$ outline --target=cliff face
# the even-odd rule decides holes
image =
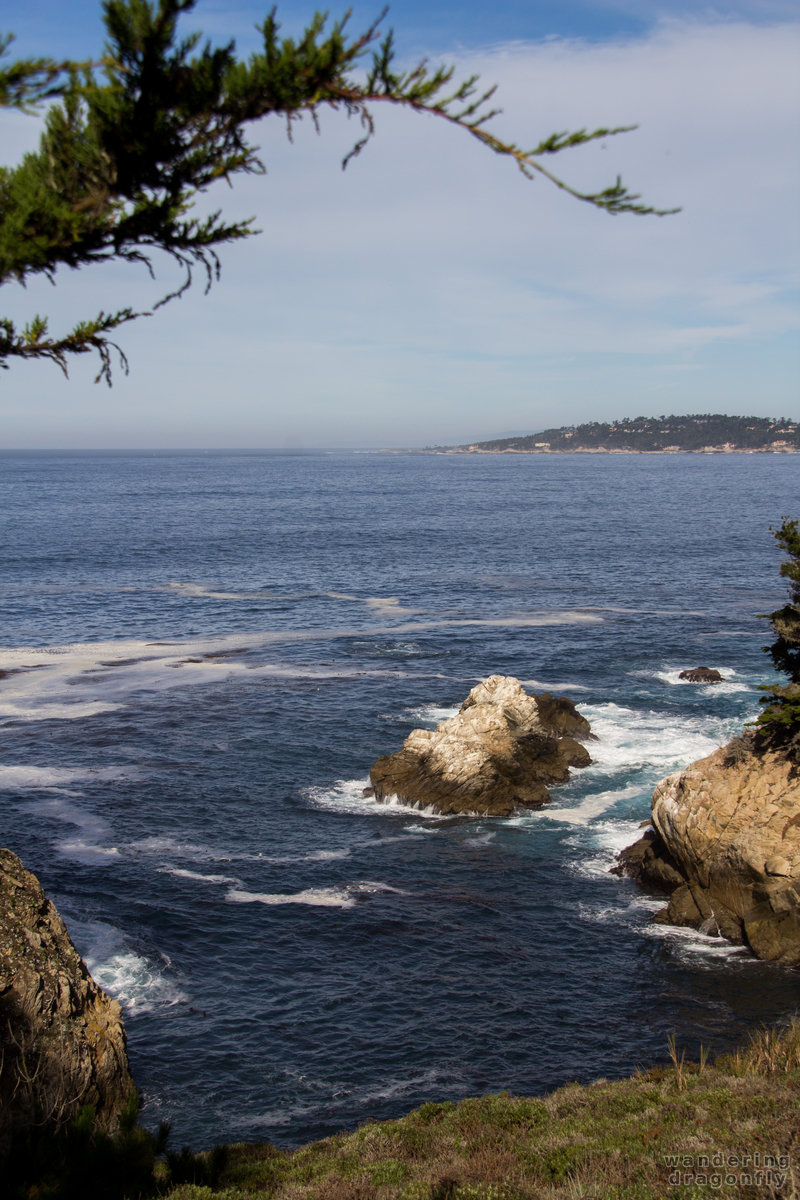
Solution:
[[[589,723],[577,711],[570,700],[545,694],[529,696],[516,678],[493,675],[474,687],[456,716],[440,724],[434,731],[414,729],[398,752],[378,758],[369,774],[377,800],[394,795],[407,804],[432,808],[443,814],[508,816],[519,807],[540,807],[549,801],[547,785],[567,781],[570,766],[587,766],[591,757],[579,740],[591,737]]]
[[[667,909],[658,918],[666,923],[692,926],[749,946],[757,956],[800,968],[800,782],[787,758],[777,754],[758,755],[740,742],[721,749],[662,781],[655,790],[652,803],[653,831],[620,857],[624,867],[657,890],[672,892]]]
[[[136,1092],[129,1070],[120,1006],[96,986],[71,941],[62,920],[36,879],[10,850],[0,848],[0,1147],[14,1131],[35,1122],[60,1126],[73,1117],[81,1106],[93,1105],[100,1128],[114,1130],[121,1109]]]

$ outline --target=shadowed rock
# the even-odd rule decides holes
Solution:
[[[128,1067],[125,1035],[119,1004],[107,996],[92,979],[70,939],[63,922],[36,879],[10,850],[0,849],[0,1059],[0,1147],[15,1133],[34,1123],[60,1127],[73,1118],[81,1106],[92,1105],[100,1128],[111,1131],[116,1128],[120,1112],[136,1092]]]
[[[570,766],[585,767],[592,760],[581,741],[592,737],[589,724],[570,700],[545,693],[538,697],[529,695],[516,678],[493,675],[474,687],[456,715],[431,730],[414,729],[398,752],[378,758],[369,775],[377,801],[394,797],[407,804],[449,814],[508,816],[520,807],[539,808],[549,802],[548,785],[567,781]]]
[[[724,682],[724,678],[718,670],[706,667],[698,667],[681,671],[679,675],[679,679],[694,683],[711,684]]]

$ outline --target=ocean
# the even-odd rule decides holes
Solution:
[[[7,453],[1,455],[0,687],[2,840],[40,877],[94,976],[122,1005],[145,1125],[170,1121],[176,1146],[259,1139],[287,1147],[436,1100],[493,1092],[541,1093],[570,1080],[619,1077],[667,1057],[670,1034],[689,1055],[734,1045],[753,1027],[799,1011],[798,975],[711,937],[649,923],[660,903],[609,871],[619,850],[637,838],[656,781],[728,741],[758,711],[759,687],[774,677],[763,648],[771,630],[758,616],[786,602],[770,525],[798,512],[800,459],[791,455],[570,455],[500,456],[358,453]],[[430,727],[455,712],[475,682],[492,673],[515,675],[529,690],[568,695],[593,723],[592,764],[553,792],[551,807],[505,819],[446,818],[362,797],[371,763],[419,726]],[[679,681],[681,668],[718,667],[725,683],[699,687]]]

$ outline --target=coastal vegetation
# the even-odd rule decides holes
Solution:
[[[710,1187],[738,1197],[796,1196],[800,1142],[796,1116],[800,1102],[800,1020],[783,1028],[757,1031],[746,1046],[711,1061],[705,1054],[690,1062],[671,1038],[662,1063],[621,1080],[567,1085],[543,1097],[494,1095],[454,1102],[428,1103],[398,1120],[363,1124],[361,1128],[284,1152],[267,1143],[238,1144],[198,1154],[187,1151],[160,1157],[158,1139],[124,1127],[116,1139],[92,1134],[90,1115],[84,1114],[38,1161],[46,1168],[34,1178],[35,1159],[27,1159],[28,1171],[6,1176],[9,1197],[126,1197],[165,1196],[172,1200],[518,1200],[611,1200],[655,1200],[702,1195]]]
[[[773,532],[777,544],[788,556],[780,566],[780,574],[790,581],[790,596],[787,604],[767,615],[775,635],[775,641],[766,649],[777,671],[785,673],[790,681],[787,685],[775,685],[765,688],[764,707],[757,721],[757,742],[761,748],[781,750],[800,769],[800,531],[797,520],[786,518],[780,527]]]
[[[641,452],[764,451],[800,451],[800,422],[782,418],[731,416],[720,414],[695,414],[697,415],[624,418],[615,422],[592,422],[580,425],[546,429],[529,435],[490,440],[449,448],[453,451],[486,453],[607,452]]]

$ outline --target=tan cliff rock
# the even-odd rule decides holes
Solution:
[[[800,778],[787,758],[776,753],[757,754],[745,738],[738,740],[660,782],[652,799],[652,831],[620,856],[623,868],[654,889],[671,892],[668,908],[655,919],[671,924],[692,926],[748,946],[758,957],[800,968]]]
[[[121,1008],[96,985],[71,941],[61,917],[35,877],[10,850],[0,848],[0,1146],[16,1131],[34,1123],[62,1126],[85,1105],[94,1106],[98,1127],[111,1131],[116,1127],[120,1112],[136,1092],[129,1070]]]
[[[474,687],[455,716],[439,724],[434,731],[418,729],[411,732],[398,752],[378,758],[369,775],[378,801],[393,797],[412,806],[431,808],[442,814],[507,816],[520,807],[538,808],[550,801],[547,785],[567,781],[570,766],[587,766],[592,759],[581,741],[591,737],[590,725],[570,700],[545,693],[537,697],[528,694],[516,678],[492,675]]]

